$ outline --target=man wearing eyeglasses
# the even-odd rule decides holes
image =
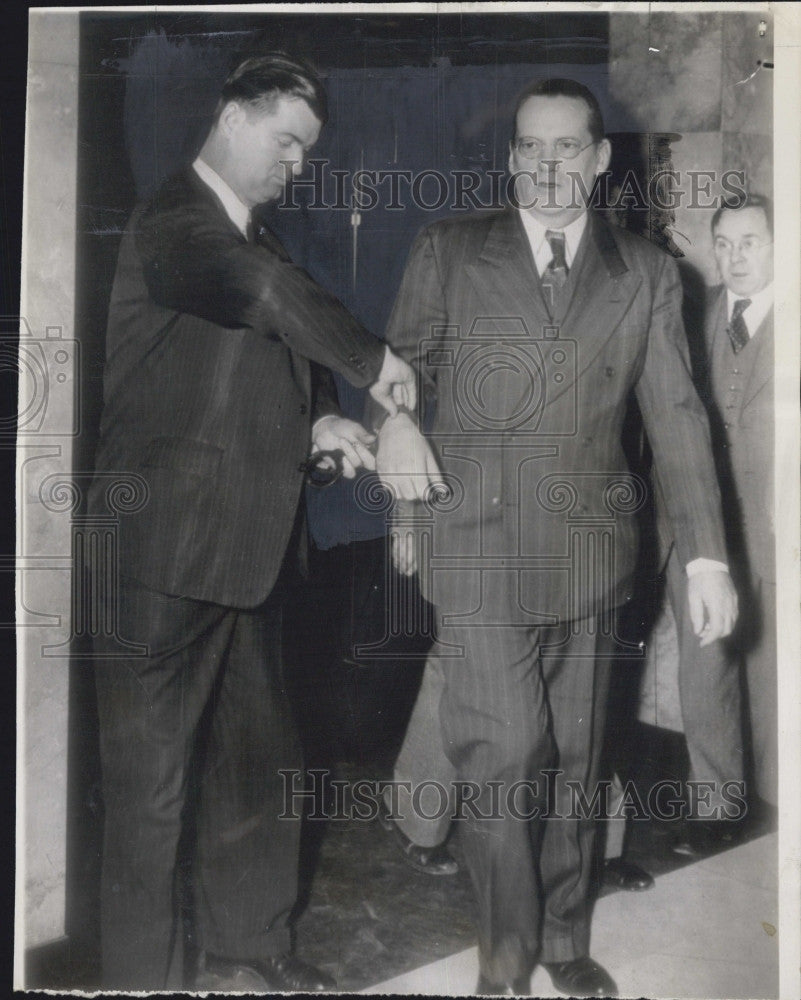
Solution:
[[[438,461],[454,499],[432,513],[431,569],[420,577],[438,611],[438,656],[429,660],[422,696],[439,702],[412,717],[440,722],[407,737],[426,746],[430,768],[437,752],[470,795],[462,826],[464,858],[476,892],[481,994],[528,993],[533,962],[543,963],[558,990],[573,996],[610,996],[618,989],[607,971],[590,957],[590,880],[596,823],[591,811],[576,810],[578,791],[591,800],[597,785],[613,635],[611,612],[629,599],[637,548],[635,512],[644,492],[628,472],[620,441],[627,397],[635,391],[662,480],[694,629],[704,646],[731,631],[736,617],[736,597],[727,569],[719,500],[705,412],[692,384],[681,314],[681,287],[674,261],[643,239],[607,225],[586,206],[595,179],[608,165],[611,151],[595,96],[576,81],[554,79],[535,82],[519,98],[508,164],[516,179],[516,205],[501,212],[443,221],[422,231],[412,250],[386,335],[396,352],[419,365],[424,393],[436,409],[428,445],[408,413],[389,418],[380,429],[377,468],[403,499],[412,501]],[[394,543],[395,562],[404,573],[416,569],[414,546],[399,538]],[[420,825],[412,803],[403,818]]]
[[[775,536],[773,506],[773,214],[769,199],[751,194],[716,210],[711,223],[714,254],[722,284],[710,292],[705,321],[707,364],[705,378],[718,474],[724,502],[729,558],[741,600],[741,612],[735,633],[728,642],[716,642],[701,650],[692,641],[687,617],[678,596],[676,555],[668,561],[668,588],[677,621],[680,645],[679,681],[683,721],[691,764],[690,779],[715,782],[711,798],[727,782],[741,781],[751,771],[747,799],[749,811],[777,804],[777,717]],[[703,855],[736,835],[738,829],[726,820],[741,816],[709,813],[686,825],[686,834],[674,848],[680,854]],[[745,664],[751,759],[744,770],[739,660]]]

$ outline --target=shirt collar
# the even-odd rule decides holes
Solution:
[[[243,235],[247,236],[247,227],[250,220],[250,209],[244,204],[220,175],[203,160],[199,156],[193,163],[194,169],[202,181],[217,195],[230,219]]]
[[[753,337],[773,305],[774,295],[773,281],[762,290],[749,296],[737,295],[727,288],[727,316],[730,321],[735,302],[743,298],[750,298],[751,304],[743,310],[742,315],[749,333],[749,337]]]
[[[550,261],[550,246],[545,238],[546,231],[553,228],[543,223],[529,211],[519,210],[524,228],[528,236],[535,258],[547,249],[548,257]],[[579,244],[587,224],[587,212],[583,211],[580,216],[562,229],[565,237],[566,257],[566,263],[570,266],[577,252]]]

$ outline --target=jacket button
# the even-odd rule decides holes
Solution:
[[[301,404],[299,409],[301,414],[304,415],[308,412],[308,408],[306,404]]]
[[[615,370],[612,366],[607,366],[605,369],[605,375],[608,377],[614,376]]]

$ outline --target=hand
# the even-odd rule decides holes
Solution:
[[[703,647],[730,634],[737,620],[738,608],[738,598],[729,573],[721,570],[706,570],[689,576],[687,588],[690,616],[694,632],[700,639],[700,646]]]
[[[394,494],[398,500],[425,500],[428,489],[441,480],[441,475],[434,455],[428,443],[409,416],[403,412],[394,417],[388,418],[381,427],[376,458],[376,469],[381,479]]]
[[[375,436],[355,421],[335,415],[330,415],[317,420],[312,430],[312,451],[331,451],[340,450],[344,453],[342,461],[343,477],[350,479],[355,477],[357,468],[362,467],[372,470],[376,468],[375,459],[369,447],[375,441]],[[327,459],[323,465],[333,466],[331,460]]]
[[[414,410],[417,400],[417,391],[416,376],[413,368],[394,353],[387,346],[383,365],[377,380],[369,389],[370,395],[393,417],[397,415],[399,405],[409,410]]]

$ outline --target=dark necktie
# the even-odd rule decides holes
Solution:
[[[543,273],[541,281],[548,304],[552,311],[557,298],[567,279],[568,269],[566,258],[565,236],[563,232],[547,230],[545,234],[551,248],[552,258]]]
[[[743,312],[751,303],[751,299],[746,298],[735,301],[730,322],[727,331],[735,354],[739,352],[750,340],[747,326],[743,317]]]

